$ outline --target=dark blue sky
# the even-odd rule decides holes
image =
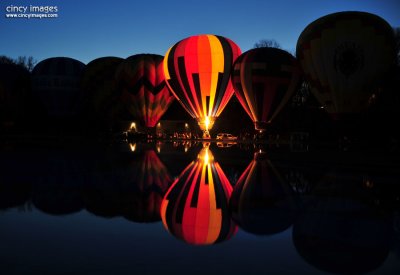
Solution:
[[[263,38],[274,39],[280,43],[284,49],[294,52],[297,39],[303,29],[312,21],[327,14],[339,11],[352,10],[367,11],[381,16],[393,26],[400,27],[400,0],[306,0],[298,1],[280,0],[276,1],[258,0],[139,0],[113,0],[108,1],[94,0],[0,0],[0,55],[6,55],[14,58],[20,56],[32,56],[38,61],[53,56],[66,56],[78,59],[85,63],[102,56],[114,56],[125,57],[140,53],[152,53],[164,55],[168,48],[181,39],[195,34],[216,34],[226,36],[234,41],[245,51],[253,47],[254,43]],[[58,19],[16,19],[6,18],[6,6],[58,6]]]

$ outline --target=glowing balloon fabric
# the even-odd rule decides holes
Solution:
[[[212,154],[208,148],[203,148],[199,155],[197,160],[188,165],[178,178],[172,185],[164,197],[161,207],[161,215],[164,226],[170,233],[188,243],[196,245],[205,245],[212,244],[229,239],[236,231],[236,227],[231,220],[229,213],[228,204],[229,198],[232,192],[232,188],[227,178],[218,163],[214,161]]]
[[[339,12],[322,17],[308,25],[303,31],[298,39],[296,52],[307,81],[311,84],[312,92],[328,112],[334,116],[349,113],[358,113],[368,107],[368,100],[373,92],[372,88],[376,82],[390,67],[395,62],[394,40],[392,28],[386,21],[375,15],[363,12]]]
[[[207,130],[211,129],[216,118],[220,115],[232,96],[234,91],[230,82],[230,76],[232,65],[235,60],[241,53],[240,48],[231,40],[220,36],[212,35],[198,35],[181,40],[169,49],[164,59],[164,71],[167,84],[178,100],[185,109],[192,117],[197,119],[201,130]]]
[[[154,127],[173,101],[174,97],[170,92],[165,84],[163,68],[163,56],[152,54],[138,54],[127,58],[120,66],[116,74],[117,81],[122,93],[122,99],[126,102],[129,112],[139,119],[142,125],[148,127]]]
[[[293,94],[300,80],[301,73],[296,59],[291,55],[285,51],[275,48],[256,48],[243,53],[235,62],[232,77],[232,81],[237,98],[254,123],[257,130],[265,130],[267,126],[274,118],[284,106]]]

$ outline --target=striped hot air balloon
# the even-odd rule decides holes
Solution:
[[[312,92],[329,114],[334,118],[338,119],[344,116],[360,113],[366,109],[370,98],[374,92],[374,87],[380,79],[390,68],[394,63],[396,57],[393,31],[390,25],[384,20],[376,15],[364,12],[349,11],[330,14],[316,20],[307,26],[298,38],[296,52],[298,58],[305,75],[306,80],[310,83]]]
[[[235,62],[232,77],[232,81],[237,98],[254,123],[256,130],[265,130],[267,126],[278,114],[292,96],[300,81],[301,75],[299,67],[295,58],[285,51],[275,48],[256,48],[243,53]]]
[[[174,99],[165,83],[163,68],[163,56],[152,54],[138,54],[127,58],[120,66],[116,74],[118,85],[122,93],[122,100],[125,102],[129,112],[137,118],[143,126],[151,128],[155,126],[161,117],[168,108]]]
[[[197,120],[200,127],[203,131],[207,131],[213,127],[214,122],[221,113],[234,93],[230,80],[231,69],[234,61],[241,53],[240,49],[234,42],[227,38],[215,35],[199,35],[189,37],[178,42],[168,50],[164,59],[164,71],[167,84],[178,100],[188,113]]]
[[[232,192],[232,186],[217,162],[215,162],[212,154],[208,147],[204,147],[200,153],[197,160],[189,164],[168,190],[161,205],[161,215],[164,226],[171,234],[184,241],[190,244],[197,245],[208,245],[220,242],[228,239],[232,237],[236,231],[236,227],[231,220],[229,213],[228,204],[229,199]]]

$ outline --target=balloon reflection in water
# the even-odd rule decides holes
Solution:
[[[217,243],[231,238],[235,233],[237,228],[231,220],[228,207],[228,201],[232,191],[232,186],[222,170],[218,163],[214,161],[214,157],[208,147],[204,147],[200,152],[197,159],[187,166],[170,188],[165,196],[161,206],[161,214],[163,223],[166,229],[172,234],[188,243],[196,245],[207,245]]]
[[[267,158],[265,153],[255,153],[254,158],[243,173],[234,188],[230,201],[230,206],[232,214],[232,219],[244,230],[257,235],[264,235],[275,234],[283,231],[290,227],[293,223],[297,208],[296,198],[294,193],[290,187],[279,174]]]
[[[153,150],[148,150],[143,153],[142,161],[133,174],[132,180],[135,184],[133,185],[135,190],[133,192],[122,194],[122,207],[125,218],[135,221],[140,221],[144,222],[149,221],[160,221],[160,208],[163,197],[168,188],[172,182],[172,180],[166,168]]]
[[[165,193],[172,181],[167,169],[158,157],[154,150],[149,150],[141,151],[129,154],[127,161],[119,156],[117,159],[112,158],[104,165],[111,166],[107,169],[101,164],[100,178],[91,186],[87,190],[86,196],[87,200],[86,206],[89,211],[97,215],[109,217],[118,216],[122,216],[130,220],[137,222],[152,222],[160,220],[160,206]]]
[[[389,253],[392,232],[390,220],[384,216],[375,204],[376,197],[370,196],[369,188],[363,185],[363,180],[361,176],[355,176],[346,171],[342,170],[328,175],[313,189],[313,194],[308,196],[308,200],[304,202],[305,207],[296,220],[293,227],[293,239],[297,252],[310,264],[323,271],[344,274],[362,274],[372,271],[383,264]]]
[[[84,207],[84,203],[81,191],[82,186],[85,180],[83,174],[84,166],[81,160],[77,160],[77,155],[73,152],[52,152],[42,156],[37,156],[38,167],[41,175],[33,185],[32,189],[32,204],[38,209],[48,214],[57,215],[63,215],[75,213],[81,211]]]

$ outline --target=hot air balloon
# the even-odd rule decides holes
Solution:
[[[208,245],[220,242],[228,239],[233,236],[236,231],[236,227],[231,220],[228,207],[228,203],[232,190],[232,186],[222,170],[218,163],[214,161],[214,157],[208,147],[204,147],[199,154],[197,160],[189,164],[171,186],[164,197],[161,207],[161,215],[164,226],[171,234],[184,241],[190,244],[197,245]]]
[[[256,48],[248,51],[239,56],[234,65],[233,72],[231,77],[237,98],[254,123],[256,130],[264,131],[269,123],[274,119],[291,97],[299,84],[301,76],[300,69],[295,58],[285,51],[275,48]]]
[[[86,65],[81,80],[81,87],[83,94],[83,105],[84,111],[88,117],[103,123],[111,123],[119,109],[122,107],[118,100],[118,96],[116,87],[115,74],[118,67],[124,59],[116,57],[102,57],[93,60]]]
[[[197,119],[200,129],[204,131],[204,136],[209,136],[209,131],[213,126],[214,122],[221,113],[234,93],[230,79],[231,68],[236,58],[240,55],[241,51],[239,47],[230,39],[214,35],[198,35],[189,37],[178,42],[168,50],[164,59],[164,71],[167,84],[178,100],[184,108],[193,118]]]
[[[153,128],[168,108],[174,99],[165,83],[163,68],[163,56],[152,54],[138,54],[127,58],[119,67],[116,76],[119,88],[122,93],[122,100],[125,102],[129,112],[137,118],[143,126]]]
[[[71,58],[63,57],[56,57],[46,59],[38,63],[34,68],[32,72],[32,89],[34,94],[37,95],[49,115],[59,117],[67,117],[76,115],[80,107],[79,96],[80,89],[79,84],[81,75],[85,66],[82,62]]]
[[[289,228],[294,221],[297,208],[297,202],[294,193],[269,160],[265,153],[255,153],[254,158],[240,177],[234,188],[230,201],[230,207],[232,214],[232,219],[238,224],[240,228],[250,233],[258,235],[272,235],[283,231]]]
[[[383,75],[395,62],[395,47],[393,31],[389,24],[381,18],[373,14],[362,12],[349,11],[330,14],[315,20],[304,29],[297,41],[296,54],[304,72],[306,80],[310,83],[312,92],[328,113],[336,120],[350,115],[359,114],[368,107],[369,100],[373,94],[377,83]]]

